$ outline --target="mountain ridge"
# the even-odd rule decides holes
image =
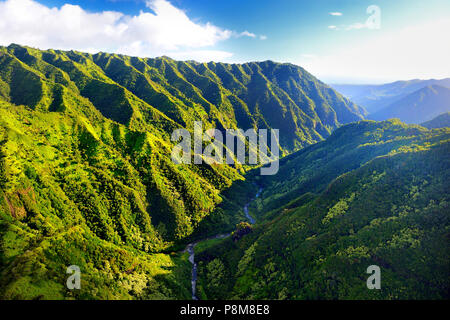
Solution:
[[[182,254],[170,255],[192,237],[205,235],[212,230],[230,231],[246,217],[237,203],[254,192],[247,186],[228,191],[232,185],[239,186],[250,167],[245,165],[177,165],[170,159],[174,143],[171,139],[172,131],[185,128],[192,134],[194,121],[202,121],[204,129],[280,129],[280,154],[288,154],[323,139],[346,121],[356,121],[363,118],[358,107],[299,67],[268,62],[239,65],[188,63],[165,58],[147,59],[103,53],[93,55],[74,51],[41,50],[15,45],[0,48],[0,192],[0,297],[7,299],[120,298],[189,298],[189,264]],[[83,291],[76,293],[65,290],[65,266],[76,264],[83,270]]]
[[[418,124],[431,119],[441,114],[450,110],[450,88],[434,84],[424,87],[408,95],[388,106],[368,116],[370,119],[377,120],[385,120],[389,118],[398,118],[407,123],[414,123]]]
[[[448,232],[449,224],[448,207],[449,151],[449,128],[429,130],[417,125],[407,125],[395,119],[381,122],[365,121],[346,125],[338,129],[327,139],[284,158],[277,176],[260,178],[256,176],[248,178],[261,184],[265,190],[249,209],[251,215],[258,221],[251,233],[236,241],[229,239],[214,243],[197,250],[198,276],[197,288],[201,299],[349,299],[353,300],[418,299],[448,299]],[[380,266],[382,282],[380,290],[368,290],[366,286],[367,268],[372,265]]]
[[[28,55],[41,55],[45,62],[57,68],[61,67],[76,78],[88,76],[96,78],[101,72],[106,74],[97,78],[97,82],[83,89],[82,94],[92,98],[89,89],[105,81],[111,85],[109,78],[119,85],[127,88],[130,92],[150,105],[156,105],[159,111],[183,126],[192,125],[192,115],[198,120],[202,119],[206,122],[216,122],[216,126],[221,127],[237,126],[241,128],[258,125],[268,127],[278,126],[283,132],[282,136],[289,137],[282,147],[292,150],[304,147],[304,140],[314,141],[326,136],[341,123],[362,120],[364,111],[335,92],[328,86],[316,79],[302,68],[291,64],[279,64],[269,61],[236,65],[220,63],[188,63],[167,58],[147,59],[114,54],[100,53],[93,55],[72,51],[66,52],[57,50],[43,51],[11,44],[6,50],[21,57],[25,61],[29,61]],[[129,121],[131,114],[123,119],[115,118],[112,120]],[[88,69],[82,68],[77,62],[87,64]],[[199,105],[200,109],[191,107],[193,102]],[[258,90],[258,96],[263,98],[256,98],[254,89]],[[60,62],[59,53],[66,62]],[[265,119],[269,114],[274,120]],[[204,112],[212,119],[207,120]],[[335,107],[339,110],[333,110],[330,103]],[[101,101],[97,101],[101,111]],[[283,119],[283,127],[278,119]],[[185,113],[194,111],[191,116]],[[66,65],[70,63],[73,58],[72,66]],[[311,94],[316,102],[310,99]],[[277,108],[282,112],[274,112]],[[185,95],[189,93],[192,98]]]
[[[183,62],[167,58],[148,59],[105,53],[91,54],[72,51],[40,50],[12,45],[0,48],[0,299],[191,299],[191,264],[183,245],[215,234],[232,232],[246,218],[247,208],[258,223],[242,236],[199,244],[199,293],[202,298],[313,299],[359,298],[404,298],[408,287],[413,298],[443,298],[449,285],[442,270],[448,269],[448,254],[444,252],[448,209],[448,129],[428,129],[394,120],[379,122],[362,120],[365,111],[298,66],[271,62],[236,64]],[[170,157],[174,144],[170,134],[177,129],[186,129],[192,134],[194,121],[202,121],[204,129],[280,129],[280,170],[276,176],[259,176],[259,169],[242,163],[231,166],[204,163],[200,165],[176,165]],[[383,283],[395,279],[382,294],[371,294],[361,288],[361,274],[366,263],[378,263],[384,268]],[[73,291],[66,289],[67,266],[77,265],[82,271],[82,289]],[[262,195],[247,205],[260,187],[264,187]],[[396,259],[397,255],[406,261],[406,267]]]
[[[395,82],[377,85],[363,85],[341,84],[334,84],[331,86],[358,104],[365,107],[369,113],[373,113],[401,99],[407,95],[428,85],[437,84],[450,88],[450,78],[445,78],[441,79],[435,79],[423,80],[419,79],[395,81]]]

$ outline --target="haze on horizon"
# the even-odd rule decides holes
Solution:
[[[101,51],[145,57],[166,55],[178,60],[216,61],[234,63],[268,60],[293,63],[301,66],[322,80],[329,83],[381,83],[399,80],[441,78],[450,77],[450,42],[445,40],[445,36],[450,30],[450,2],[441,0],[421,1],[342,1],[324,0],[311,3],[307,1],[245,1],[231,0],[227,2],[200,0],[0,0],[0,46],[15,43],[45,49],[79,50],[94,53]],[[375,12],[377,16],[378,25],[367,23]],[[375,4],[378,12],[372,11]]]

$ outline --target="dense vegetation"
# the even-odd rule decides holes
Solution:
[[[253,189],[242,182],[246,166],[174,165],[170,156],[173,145],[169,138],[174,129],[185,128],[192,131],[194,119],[203,121],[205,128],[271,128],[280,129],[280,143],[283,154],[287,154],[321,140],[342,124],[362,119],[364,111],[299,67],[270,61],[238,65],[173,61],[169,58],[146,59],[103,53],[93,55],[72,51],[40,50],[14,45],[0,49],[0,298],[189,298],[189,265],[184,254],[165,254],[178,248],[189,238],[231,229],[244,218],[239,203],[247,200]],[[80,266],[82,273],[82,290],[70,292],[65,287],[66,267],[73,264]]]
[[[448,299],[450,286],[449,260],[450,212],[449,204],[450,158],[450,128],[430,130],[417,126],[408,126],[396,120],[382,122],[364,121],[339,128],[326,140],[282,159],[279,175],[262,179],[252,178],[264,186],[264,191],[251,210],[259,222],[250,233],[235,241],[228,239],[205,248],[196,256],[199,261],[199,295],[204,298],[227,299]],[[381,290],[368,290],[366,286],[366,270],[371,264],[381,267]]]
[[[169,58],[146,59],[101,53],[94,55],[77,52],[45,51],[13,45],[0,48],[0,299],[190,299],[190,264],[181,249],[187,241],[236,229],[230,238],[210,240],[199,245],[199,294],[204,298],[332,299],[337,298],[448,298],[449,282],[449,128],[429,130],[420,126],[408,126],[397,120],[381,122],[365,121],[341,125],[362,119],[364,111],[299,67],[270,61],[237,65],[175,61]],[[180,127],[192,131],[194,120],[202,120],[205,128],[280,128],[280,145],[284,156],[276,176],[261,176],[244,165],[175,165],[171,159],[171,133]],[[382,291],[370,291],[365,287],[366,269],[372,263],[382,268]],[[69,291],[65,286],[68,265],[78,265],[82,271],[82,290]],[[242,208],[261,186],[265,187],[262,196],[253,201],[249,209],[258,222],[254,227],[246,223]]]

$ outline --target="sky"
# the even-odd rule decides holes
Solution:
[[[300,65],[323,81],[330,83],[381,83],[399,80],[441,78],[450,77],[450,0],[381,0],[321,0],[311,1],[289,0],[56,0],[0,0],[0,46],[15,43],[45,49],[77,50],[95,53],[100,51],[146,57],[153,57],[166,55],[178,60],[215,61],[234,63],[269,60]]]

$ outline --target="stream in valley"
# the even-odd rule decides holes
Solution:
[[[199,300],[196,294],[197,274],[197,264],[195,261],[195,247],[198,243],[209,240],[216,239],[221,239],[229,237],[231,233],[225,234],[220,234],[210,237],[188,244],[185,250],[189,253],[189,261],[192,265],[191,289],[192,295],[192,300]],[[263,188],[260,187],[254,198],[251,199],[248,203],[244,205],[243,210],[246,217],[251,224],[255,224],[255,219],[250,216],[248,208],[251,202],[258,198],[261,195]]]

